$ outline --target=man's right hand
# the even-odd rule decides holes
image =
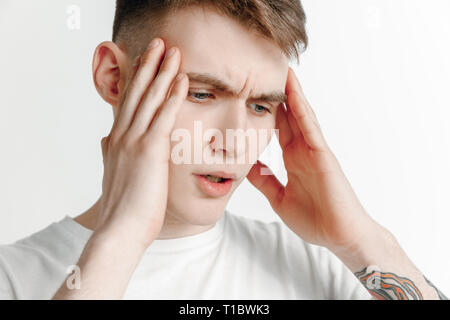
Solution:
[[[164,43],[160,38],[157,46],[147,50],[132,68],[125,88],[117,107],[117,115],[109,135],[101,140],[104,165],[101,206],[94,235],[101,233],[113,234],[122,237],[131,238],[136,241],[136,245],[142,245],[145,249],[159,234],[164,220],[167,203],[168,185],[168,167],[170,156],[170,135],[179,109],[187,94],[188,86],[187,78],[183,73],[180,82],[174,79],[177,75],[181,61],[181,54],[179,48],[173,47],[174,53],[169,57],[170,51],[164,56]],[[162,59],[161,68],[157,71]]]
[[[168,185],[168,169],[170,157],[170,136],[179,108],[187,95],[188,81],[185,74],[180,81],[175,81],[181,61],[181,52],[177,49],[172,57],[164,56],[164,42],[159,38],[159,45],[146,51],[143,55],[140,64],[133,66],[118,105],[118,112],[109,135],[102,139],[102,149],[104,164],[103,190],[100,210],[95,229],[84,249],[77,263],[81,274],[81,289],[70,289],[67,285],[68,277],[54,295],[52,299],[118,299],[122,298],[130,280],[145,250],[159,234],[164,220],[167,203]]]

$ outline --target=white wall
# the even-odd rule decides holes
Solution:
[[[309,47],[296,70],[309,100],[316,112],[328,142],[369,214],[394,233],[404,249],[419,269],[446,294],[450,295],[449,217],[450,163],[450,97],[449,93],[450,75],[450,1],[443,0],[303,0],[308,19]],[[108,134],[113,119],[110,107],[101,100],[94,88],[91,76],[91,62],[95,45],[104,40],[110,40],[115,1],[61,1],[1,0],[0,5],[0,146],[0,243],[9,243],[41,229],[66,215],[75,216],[87,209],[100,196],[102,173],[100,138]],[[279,220],[266,201],[248,182],[243,182],[227,207],[235,214],[254,217],[266,221]],[[67,25],[69,15],[66,11],[71,4],[80,8],[80,29],[70,30]],[[285,182],[283,169],[277,175]]]

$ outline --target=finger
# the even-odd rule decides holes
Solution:
[[[141,56],[137,56],[134,61],[132,65],[131,70],[128,75],[126,83],[117,105],[119,109],[113,123],[111,132],[122,133],[124,132],[118,132],[123,129],[122,128],[122,124],[125,120],[123,119],[124,115],[123,114],[125,109],[124,105],[124,101],[126,100],[127,95],[129,91],[129,87],[131,82],[135,77],[141,61]],[[119,126],[119,122],[120,124],[120,129]]]
[[[117,120],[116,130],[119,136],[129,129],[132,123],[134,116],[142,98],[150,84],[154,79],[161,61],[161,59],[164,49],[163,41],[157,38],[158,40],[157,46],[152,48],[150,44],[146,51],[142,56],[136,73],[126,90],[124,100],[122,105],[120,105],[121,110],[120,115]]]
[[[296,120],[293,115],[291,108],[287,99],[286,104],[286,114],[288,121],[290,127],[292,131],[294,136],[296,139],[301,138],[302,138],[302,134],[300,128],[299,128]]]
[[[295,91],[298,93],[306,105],[307,112],[309,113],[315,123],[320,127],[318,120],[314,111],[308,102],[305,96],[301,85],[294,71],[289,66],[288,74],[288,78],[286,84],[286,94],[288,95],[290,92]]]
[[[167,100],[158,110],[158,114],[154,118],[146,134],[151,135],[155,135],[161,137],[169,138],[171,133],[179,111],[183,102],[187,96],[188,90],[188,79],[184,73],[180,73],[175,80],[170,95]]]
[[[314,111],[309,103],[303,93],[303,91],[302,90],[299,94],[299,96],[302,101],[305,105],[307,109],[310,113],[310,117],[311,116],[313,121],[316,125],[316,126],[320,128],[320,125],[316,115]]]
[[[156,77],[150,86],[142,99],[130,128],[130,134],[137,135],[142,135],[148,128],[156,111],[164,102],[171,84],[178,72],[180,64],[180,53],[178,48],[172,46],[173,52],[170,56],[170,51],[165,55],[163,63]]]
[[[291,95],[296,97],[287,100],[294,101],[296,102],[288,104],[289,108],[297,123],[304,137],[305,141],[310,147],[318,150],[326,147],[326,143],[324,139],[323,134],[315,114],[305,97],[300,83],[293,70],[289,66],[288,77],[285,90],[288,97]]]
[[[289,106],[288,101],[286,101],[286,107],[285,116],[286,116],[289,127],[292,133],[294,138],[298,141],[301,147],[302,148],[303,148],[308,145],[304,138],[304,137],[297,123],[297,122],[292,113]]]
[[[306,107],[306,109],[314,124],[320,129],[320,125],[318,121],[317,117],[314,111],[311,106],[307,100],[305,96],[302,88],[300,86],[300,91],[296,91],[298,94],[303,105],[304,104]]]
[[[273,174],[271,170],[264,164],[258,160],[253,166],[249,172],[247,178],[252,185],[253,185],[265,195],[274,210],[278,207],[282,199],[284,192],[284,187],[279,181]]]
[[[276,122],[276,126],[279,130],[279,138],[280,146],[283,148],[291,141],[293,137],[293,133],[288,122],[287,115],[284,105],[285,104],[280,104],[277,109]]]
[[[291,112],[302,134],[305,141],[310,148],[317,150],[326,150],[326,144],[321,131],[319,127],[315,124],[308,112],[305,105],[297,92],[293,91],[288,95],[288,103],[290,107]]]

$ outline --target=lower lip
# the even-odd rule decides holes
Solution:
[[[217,183],[209,181],[208,179],[203,176],[199,175],[195,175],[197,179],[198,184],[201,190],[206,194],[213,197],[218,197],[226,195],[230,190],[232,186],[233,181],[232,179],[228,179],[227,181],[221,183]]]

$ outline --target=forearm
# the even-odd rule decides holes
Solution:
[[[355,275],[372,295],[377,299],[407,300],[412,299],[447,299],[433,284],[429,282],[410,260],[393,235],[386,229],[376,223],[367,229],[368,231],[359,236],[360,241],[350,248],[329,248]]]
[[[67,285],[67,280],[63,283],[53,298],[54,299],[121,299],[128,285],[129,281],[137,266],[144,251],[142,247],[137,245],[133,238],[127,235],[120,237],[116,234],[105,232],[103,233],[93,234],[87,243],[81,255],[77,264],[80,271],[80,288],[70,289]]]

